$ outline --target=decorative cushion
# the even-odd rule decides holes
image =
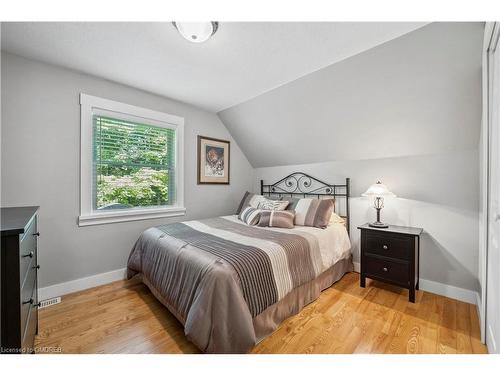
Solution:
[[[332,212],[328,225],[336,224],[336,223],[345,225],[346,223],[346,219],[338,215],[334,212]]]
[[[272,200],[265,198],[263,200],[259,202],[258,207],[259,209],[266,210],[285,210],[289,203],[288,201],[274,200]]]
[[[286,210],[294,210],[297,204],[301,198],[291,197],[286,197],[286,198],[289,203],[287,207],[286,206]]]
[[[238,219],[244,222],[248,225],[253,226],[257,224],[259,222],[261,210],[258,209],[250,206],[246,206],[241,212],[238,217]]]
[[[291,228],[295,227],[294,226],[294,221],[295,213],[294,211],[276,210],[264,210],[266,211],[261,211],[258,226],[263,227]]]
[[[260,202],[266,199],[264,196],[251,193],[247,191],[241,201],[237,210],[236,214],[239,215],[242,211],[242,210],[248,206],[252,207],[257,208]]]
[[[332,214],[334,211],[334,199],[325,199],[305,198],[301,198],[295,205],[295,225],[308,226],[323,228],[327,227],[330,221]]]
[[[345,225],[346,224],[346,220],[345,218],[340,216],[334,212],[333,211],[328,224],[329,225],[331,225],[337,223]],[[289,201],[289,203],[286,209],[287,210],[294,210],[297,204],[301,198],[289,197],[285,198]],[[335,200],[334,202],[334,211],[335,209]],[[335,198],[331,198],[329,199],[333,199]]]

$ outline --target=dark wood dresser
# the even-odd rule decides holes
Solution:
[[[361,230],[361,263],[360,286],[365,287],[367,277],[373,279],[393,284],[405,288],[409,290],[409,300],[414,303],[415,301],[415,292],[419,287],[419,270],[420,236],[424,229],[419,228],[396,226],[391,225],[387,228],[378,228],[370,227],[368,223],[357,228]]]
[[[37,260],[37,243],[39,234],[37,230],[37,219],[38,207],[11,207],[7,208],[0,208],[1,245],[0,256],[0,271],[1,309],[0,353],[34,353],[34,340],[38,330],[38,296],[37,279],[39,266]]]

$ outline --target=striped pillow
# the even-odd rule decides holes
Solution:
[[[251,193],[247,191],[241,201],[237,210],[236,214],[239,215],[242,211],[242,210],[248,206],[255,207],[253,208],[258,208],[259,203],[264,200],[265,200],[264,196]]]
[[[288,201],[272,200],[265,198],[263,200],[259,202],[258,207],[259,209],[266,210],[285,210],[289,203]]]
[[[294,211],[276,210],[267,210],[265,211],[261,211],[258,226],[263,227],[291,228],[295,227],[294,226],[294,221],[295,213]]]
[[[294,208],[295,210],[295,225],[307,226],[323,228],[326,228],[334,211],[334,199],[326,199],[304,198],[299,200],[298,200]]]
[[[249,206],[245,208],[244,208],[240,214],[239,213],[238,219],[244,222],[248,225],[252,226],[256,225],[259,221],[261,210],[255,208],[250,206]]]

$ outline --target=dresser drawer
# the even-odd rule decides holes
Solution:
[[[20,282],[22,286],[27,274],[30,264],[36,262],[37,248],[37,236],[35,235],[36,229],[36,215],[31,222],[28,228],[23,235],[21,235],[19,255],[20,257]]]
[[[27,317],[26,325],[22,342],[21,346],[22,350],[22,353],[32,353],[34,350],[34,346],[37,327],[38,315],[38,309],[36,306],[32,306]]]
[[[380,255],[387,257],[409,261],[412,247],[412,239],[410,238],[389,236],[382,233],[372,233],[368,232],[365,236],[365,243],[363,246],[364,253],[370,253]]]
[[[0,207],[1,229],[1,242],[0,263],[2,268],[0,276],[1,291],[0,296],[0,323],[1,327],[0,338],[0,352],[15,353],[32,352],[34,340],[38,326],[38,320],[37,265],[38,215],[39,206],[25,206],[23,207]]]
[[[392,261],[387,259],[383,259],[376,257],[365,255],[363,261],[364,271],[368,277],[373,276],[381,278],[385,280],[391,281],[401,285],[406,286],[409,284],[409,265],[408,263]]]
[[[31,266],[30,268],[24,284],[21,290],[21,304],[20,308],[21,314],[20,318],[21,326],[20,332],[23,334],[30,309],[37,303],[36,298],[36,278],[37,270]]]

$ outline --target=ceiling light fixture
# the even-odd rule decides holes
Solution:
[[[191,42],[197,43],[201,43],[206,41],[215,34],[218,28],[218,22],[172,22],[174,26],[183,37]]]

